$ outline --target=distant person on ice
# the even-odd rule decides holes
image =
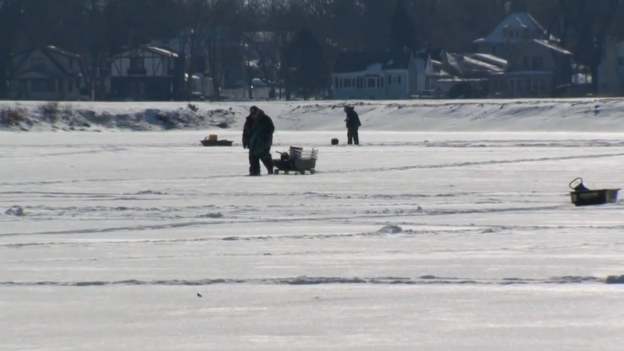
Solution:
[[[361,124],[358,114],[355,112],[354,107],[346,106],[345,105],[344,110],[346,113],[346,119],[345,119],[347,131],[348,144],[356,143],[354,144],[359,146],[359,139],[358,130]]]
[[[250,114],[246,119],[243,130],[242,142],[245,149],[249,149],[249,162],[250,166],[249,171],[249,176],[259,176],[261,172],[260,161],[264,164],[269,174],[273,174],[273,165],[272,158],[270,153],[272,145],[273,134],[275,130],[274,125],[271,118],[265,114],[262,110],[255,106],[250,107]]]

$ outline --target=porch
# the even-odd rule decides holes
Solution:
[[[490,76],[490,92],[495,93],[500,93],[505,96],[512,97],[544,97],[551,96],[553,92],[553,72],[547,71],[519,71],[515,72],[508,72],[501,74]]]
[[[37,72],[29,72],[15,77],[10,81],[10,96],[12,99],[27,100],[39,100],[43,101],[54,100],[77,100],[81,99],[82,77],[67,77],[51,76]]]

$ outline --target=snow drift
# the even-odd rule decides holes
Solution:
[[[605,132],[624,132],[624,99],[591,99],[447,100],[371,101],[220,102],[216,103],[202,102],[193,103],[198,109],[191,108],[186,102],[0,102],[0,130],[11,131],[136,131],[236,129],[241,129],[250,105],[257,105],[268,113],[273,119],[277,128],[283,131],[327,131],[344,130],[344,114],[342,107],[345,103],[356,106],[356,110],[360,115],[364,129],[382,131],[514,131]]]

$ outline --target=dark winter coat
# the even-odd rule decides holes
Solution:
[[[356,129],[360,127],[361,123],[358,115],[353,108],[349,108],[346,112],[347,116],[346,117],[346,128],[349,129]]]
[[[243,135],[242,140],[244,148],[249,148],[256,156],[261,157],[267,152],[269,152],[272,145],[272,138],[275,128],[271,118],[262,112],[256,120],[251,116],[247,116],[243,129]]]

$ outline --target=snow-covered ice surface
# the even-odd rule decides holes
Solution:
[[[226,125],[237,130],[241,129],[249,109],[253,105],[258,105],[272,117],[278,129],[282,131],[335,131],[344,129],[344,113],[341,107],[346,103],[355,106],[365,130],[389,131],[490,132],[498,131],[521,132],[537,131],[544,132],[624,132],[624,98],[585,98],[580,99],[452,100],[362,101],[330,101],[218,102],[195,102],[198,111],[193,111],[183,102],[62,102],[57,105],[33,101],[20,102],[0,101],[0,130],[47,131],[156,131],[166,129],[223,131],[222,126]],[[7,124],[6,119],[14,121]]]
[[[624,274],[624,206],[620,203],[578,209],[570,203],[568,182],[581,175],[591,189],[623,186],[624,133],[550,133],[386,132],[361,129],[362,146],[329,146],[332,136],[344,141],[344,130],[307,132],[290,130],[277,132],[274,150],[287,150],[289,145],[319,148],[318,174],[247,177],[247,157],[237,129],[217,133],[238,143],[232,148],[205,148],[199,144],[206,131],[111,133],[0,133],[0,350],[607,350],[620,350],[624,341],[624,307],[622,285],[605,284],[607,276]]]

